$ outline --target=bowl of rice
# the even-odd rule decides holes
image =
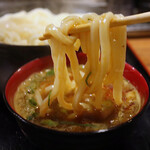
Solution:
[[[10,13],[6,14],[1,17],[0,18],[0,26],[1,30],[0,37],[0,43],[12,45],[32,46],[47,45],[47,42],[43,41],[40,41],[39,38],[44,33],[45,29],[45,27],[49,24],[53,24],[56,26],[60,26],[61,22],[62,19],[70,15],[76,15],[80,16],[82,14],[74,14],[64,13],[56,14],[52,13],[49,9],[40,8],[36,8],[34,9],[33,9],[28,12],[23,10],[15,13]]]
[[[50,48],[48,45],[47,41],[40,41],[39,38],[45,31],[45,27],[49,24],[53,24],[57,26],[60,26],[61,22],[62,19],[70,15],[76,15],[80,16],[82,14],[61,13],[55,14],[47,8],[35,8],[28,11],[26,11],[22,9],[21,11],[17,11],[17,10],[12,13],[7,13],[0,17],[0,26],[1,30],[0,35],[0,69],[4,71],[3,72],[0,76],[0,81],[1,83],[0,88],[4,89],[3,88],[3,86],[5,82],[9,75],[19,67],[28,62],[29,61],[33,60],[33,59],[45,56],[50,55]]]

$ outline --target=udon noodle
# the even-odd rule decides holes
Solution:
[[[54,63],[54,67],[55,77],[54,83],[50,97],[50,103],[48,106],[48,97],[43,100],[40,104],[40,115],[44,116],[51,105],[53,101],[57,99],[60,106],[68,110],[72,110],[76,112],[76,113],[80,113],[82,109],[88,110],[89,106],[97,110],[101,110],[105,91],[104,92],[104,87],[108,85],[112,85],[113,89],[113,103],[118,106],[122,104],[122,95],[123,77],[123,73],[125,65],[126,43],[126,26],[122,26],[110,28],[110,24],[112,19],[119,17],[120,19],[124,17],[121,15],[115,15],[109,12],[99,16],[99,15],[93,13],[84,15],[82,18],[77,16],[69,17],[65,18],[62,22],[59,28],[51,24],[47,26],[43,39],[48,39],[49,44],[51,48],[52,58]],[[85,24],[87,23],[91,23],[90,31],[78,33],[70,35],[69,32],[71,28],[77,25]],[[87,61],[82,72],[80,71],[79,66],[78,60],[75,52],[79,50],[80,46],[82,50],[87,56]],[[70,61],[71,68],[73,76],[73,80],[70,79],[66,63],[66,54]],[[82,99],[88,94],[94,94],[94,99],[89,101],[88,104]],[[68,102],[65,97],[70,93],[74,93],[73,100]]]
[[[141,98],[136,88],[127,80],[123,77],[123,73],[125,65],[126,43],[126,26],[122,26],[110,28],[111,20],[117,18],[123,18],[123,15],[115,15],[110,12],[100,15],[92,13],[84,15],[83,17],[71,16],[64,19],[59,28],[51,24],[47,26],[44,35],[39,39],[43,40],[47,40],[51,48],[51,52],[54,65],[52,68],[44,68],[38,72],[35,72],[22,82],[19,86],[14,97],[14,105],[16,112],[26,119],[38,125],[61,131],[76,132],[86,132],[91,131],[104,130],[118,125],[129,120],[139,112],[141,107]],[[90,30],[78,33],[70,34],[70,30],[77,25],[83,25],[88,23],[91,23]],[[84,57],[79,57],[85,59],[84,64],[80,58],[78,61],[78,56],[82,55],[77,53],[80,47],[84,54]],[[69,59],[70,63],[69,65],[67,59]]]

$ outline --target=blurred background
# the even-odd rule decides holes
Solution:
[[[0,0],[0,16],[10,12],[12,13],[15,12],[22,10],[26,10],[28,11],[34,8],[40,7],[45,8],[49,8],[52,12],[57,14],[63,12],[76,13],[95,12],[99,14],[103,13],[104,12],[111,11],[114,13],[121,13],[126,16],[127,15],[128,15],[149,11],[150,9],[150,0]],[[145,23],[147,24],[140,24],[136,25],[128,26],[128,37],[146,36],[150,36],[150,23]]]
[[[1,15],[8,12],[14,12],[21,9],[31,10],[32,8],[39,7],[45,7],[51,9],[54,13],[67,12],[71,12],[69,13],[76,12],[93,12],[100,13],[108,11],[111,11],[115,13],[122,13],[125,15],[129,15],[134,13],[147,11],[150,10],[150,0],[0,0],[0,5]]]

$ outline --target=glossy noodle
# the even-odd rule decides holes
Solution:
[[[88,14],[83,16],[82,18],[78,17],[68,17],[63,20],[59,29],[53,25],[48,25],[45,32],[47,36],[50,35],[49,43],[51,48],[52,56],[54,63],[55,79],[54,83],[54,87],[51,94],[51,104],[56,97],[61,107],[72,110],[72,109],[78,112],[80,108],[79,105],[84,94],[95,94],[95,100],[90,103],[97,109],[101,109],[101,104],[103,97],[103,86],[106,84],[113,84],[113,95],[114,101],[116,105],[120,105],[122,102],[122,92],[123,76],[123,72],[125,64],[126,44],[126,26],[110,28],[110,23],[112,19],[118,17],[122,18],[122,15],[115,15],[109,12],[100,16],[96,14]],[[87,56],[87,62],[85,65],[84,74],[82,77],[80,73],[78,61],[76,56],[76,52],[80,46],[83,51]],[[89,21],[91,24],[91,28],[89,32],[85,32],[73,35],[68,35],[69,31],[73,26],[88,23]],[[65,55],[67,55],[70,61],[74,80],[70,81],[67,69],[66,63],[66,59]],[[73,89],[75,92],[74,98],[72,102],[66,102],[65,98],[65,94],[70,93]],[[46,100],[42,103],[40,112],[43,116],[48,108],[47,104],[48,100]],[[89,75],[88,84],[85,81]]]

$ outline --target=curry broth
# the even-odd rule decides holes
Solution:
[[[103,88],[105,92],[101,110],[96,110],[90,105],[90,101],[94,100],[94,94],[84,95],[80,103],[81,111],[77,113],[72,110],[67,110],[59,106],[57,100],[54,100],[52,104],[50,105],[48,110],[45,116],[41,117],[39,114],[39,106],[36,98],[37,90],[40,94],[43,101],[47,96],[50,101],[50,92],[45,90],[49,89],[47,88],[52,88],[54,80],[54,73],[53,69],[45,69],[45,70],[33,74],[27,79],[23,82],[21,84],[18,88],[14,98],[14,105],[16,112],[26,119],[33,123],[49,128],[58,130],[62,131],[75,132],[82,132],[102,130],[110,128],[120,124],[129,120],[139,112],[141,106],[139,94],[134,86],[128,81],[124,79],[123,86],[123,104],[118,108],[113,102],[112,93],[113,89],[111,85],[105,86]],[[73,100],[73,92],[65,96],[68,102]],[[69,69],[71,81],[73,79],[72,74],[70,69]],[[81,69],[82,72],[82,66]]]

